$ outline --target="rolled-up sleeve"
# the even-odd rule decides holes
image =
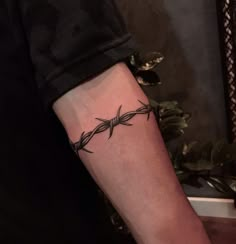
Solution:
[[[102,72],[118,62],[126,60],[136,49],[136,45],[127,30],[119,12],[113,0],[19,0],[19,9],[29,48],[31,58],[35,73],[36,82],[43,100],[46,106],[51,106],[55,100],[71,89]]]

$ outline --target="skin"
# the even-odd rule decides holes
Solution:
[[[153,113],[151,111],[149,121],[146,114],[134,116],[129,122],[134,126],[117,125],[114,129],[111,138],[109,139],[109,130],[96,134],[86,146],[94,153],[89,153],[83,150],[77,152],[93,178],[111,201],[130,229],[138,244],[206,244],[210,243],[202,224],[187,200],[177,179],[164,144]],[[82,84],[70,91],[55,102],[53,108],[64,127],[72,143],[76,143],[80,140],[82,133],[91,131],[102,122],[94,118],[101,118],[110,120],[116,116],[118,109],[122,103],[122,114],[128,113],[140,107],[139,100],[148,105],[148,99],[124,63],[119,63],[93,79]]]
[[[104,132],[105,130],[109,130],[109,140],[113,134],[114,128],[117,126],[122,125],[127,126],[131,126],[133,125],[127,122],[135,116],[138,115],[147,114],[147,120],[149,120],[150,114],[152,110],[152,108],[149,104],[145,104],[140,101],[139,101],[143,106],[138,109],[135,111],[128,112],[122,115],[121,116],[121,112],[122,104],[118,109],[118,111],[115,117],[109,120],[107,119],[96,118],[97,120],[102,121],[94,130],[87,133],[83,132],[81,136],[79,141],[75,143],[71,142],[71,145],[77,155],[78,154],[80,149],[89,153],[94,153],[85,148],[85,147],[93,138],[96,134]]]

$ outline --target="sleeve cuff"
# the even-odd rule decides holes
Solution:
[[[50,108],[55,101],[65,93],[86,81],[101,73],[114,65],[119,62],[124,61],[137,50],[136,44],[129,34],[128,35],[118,40],[116,40],[103,47],[104,48],[97,49],[96,53],[91,54],[82,60],[78,61],[76,60],[69,64],[71,65],[66,66],[59,72],[51,78],[45,86],[40,88],[40,92],[42,95],[44,103],[46,108]]]

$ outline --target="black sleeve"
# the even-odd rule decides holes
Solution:
[[[46,106],[50,106],[52,102],[71,89],[108,68],[118,62],[124,60],[135,51],[135,46],[115,5],[113,0],[18,0],[20,13],[30,51],[31,57],[35,71],[37,83]]]

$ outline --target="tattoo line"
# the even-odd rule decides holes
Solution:
[[[109,129],[110,129],[110,133],[109,138],[110,139],[113,134],[114,127],[121,125],[131,126],[133,125],[126,122],[128,121],[138,114],[147,114],[147,120],[149,120],[150,114],[151,113],[153,109],[149,104],[145,104],[142,102],[138,100],[143,106],[138,109],[135,111],[128,112],[122,115],[120,115],[122,104],[118,109],[117,114],[114,118],[110,120],[98,118],[96,118],[97,120],[102,121],[94,130],[89,132],[85,134],[85,132],[82,133],[79,141],[75,143],[74,143],[70,141],[72,148],[75,152],[77,155],[79,150],[82,150],[89,153],[93,153],[93,152],[85,148],[85,147],[94,136],[94,135],[105,131]]]

